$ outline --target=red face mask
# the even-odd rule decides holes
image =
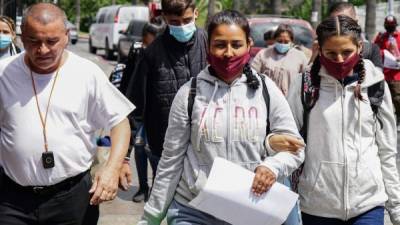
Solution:
[[[331,76],[335,77],[336,79],[341,80],[348,76],[350,72],[358,62],[360,59],[359,53],[355,53],[355,54],[344,61],[342,62],[335,62],[327,58],[322,54],[320,56],[320,62],[325,68]]]
[[[214,56],[215,55],[209,54],[207,55],[207,59],[211,67],[214,69],[218,76],[225,80],[229,80],[233,78],[235,76],[242,70],[246,63],[248,63],[251,57],[248,51],[246,53],[240,56],[234,56],[229,58],[225,57],[222,58]]]

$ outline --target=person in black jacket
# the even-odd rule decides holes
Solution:
[[[383,69],[383,65],[379,47],[377,45],[366,40],[363,41],[362,52],[362,57],[371,61],[374,65],[382,70]],[[329,10],[329,15],[332,16],[344,15],[350,17],[356,21],[358,21],[356,13],[356,11],[353,4],[346,2],[339,2],[332,5]]]
[[[134,154],[135,162],[139,183],[139,189],[134,195],[132,199],[135,202],[147,201],[149,194],[149,189],[147,176],[148,176],[147,170],[148,164],[147,162],[148,158],[146,152],[146,148],[147,144],[146,137],[143,127],[143,119],[140,111],[135,110],[129,118],[131,123],[131,127],[134,128],[132,132],[134,139],[130,141],[134,147]],[[164,24],[160,23],[156,24],[150,23],[146,23],[142,31],[142,44],[136,43],[132,44],[128,56],[127,60],[125,63],[126,67],[123,71],[119,89],[122,93],[126,94],[129,83],[131,79],[135,83],[135,78],[131,75],[140,75],[133,72],[144,55],[144,51],[164,29]],[[156,169],[158,161],[150,157],[150,163],[153,172],[153,176],[155,176]],[[125,160],[129,160],[130,153],[125,159]],[[126,169],[130,170],[130,166],[127,164]]]
[[[162,14],[164,19],[168,26],[164,32],[149,46],[145,49],[143,58],[138,63],[127,90],[127,95],[137,108],[137,112],[144,116],[144,124],[152,157],[158,160],[161,155],[165,135],[168,124],[168,116],[172,102],[179,88],[191,78],[195,76],[207,65],[206,56],[207,36],[204,30],[200,29],[195,26],[195,19],[197,18],[198,12],[195,6],[195,1],[191,0],[162,0]]]

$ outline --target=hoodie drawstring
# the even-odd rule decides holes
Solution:
[[[359,139],[358,153],[356,165],[356,173],[358,177],[358,167],[360,163],[362,148],[362,134],[361,113],[361,103],[360,105],[361,100],[357,98],[358,112],[358,117]]]
[[[206,120],[206,118],[209,112],[210,106],[214,101],[214,98],[218,89],[218,82],[216,79],[214,82],[214,90],[212,94],[208,104],[207,105],[204,114],[201,118],[200,125],[199,125],[197,141],[196,145],[197,151],[200,151],[200,144],[201,134],[201,130],[203,127]]]

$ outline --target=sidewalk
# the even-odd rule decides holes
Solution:
[[[99,220],[98,225],[135,225],[140,219],[143,213],[144,203],[135,203],[131,200],[133,195],[137,192],[138,186],[138,182],[136,168],[134,159],[133,154],[131,160],[131,165],[133,176],[133,186],[127,191],[119,190],[118,194],[116,199],[111,202],[105,202],[100,205],[100,216]],[[107,149],[99,149],[99,159],[103,160],[105,155],[102,154],[107,154]],[[150,166],[148,170],[149,184],[152,180],[152,174]],[[164,221],[163,225],[167,225]]]

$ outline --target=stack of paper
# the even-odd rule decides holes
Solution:
[[[279,225],[283,223],[294,206],[298,198],[297,194],[289,190],[289,188],[281,184],[276,182],[267,193],[259,197],[255,196],[251,191],[251,188],[254,177],[254,173],[240,166],[221,158],[216,158],[204,189],[200,192],[198,196],[189,203],[193,207],[234,225]]]
[[[396,58],[392,53],[385,49],[383,52],[384,54],[384,68],[395,69],[399,69],[400,71],[400,67],[399,63]]]

